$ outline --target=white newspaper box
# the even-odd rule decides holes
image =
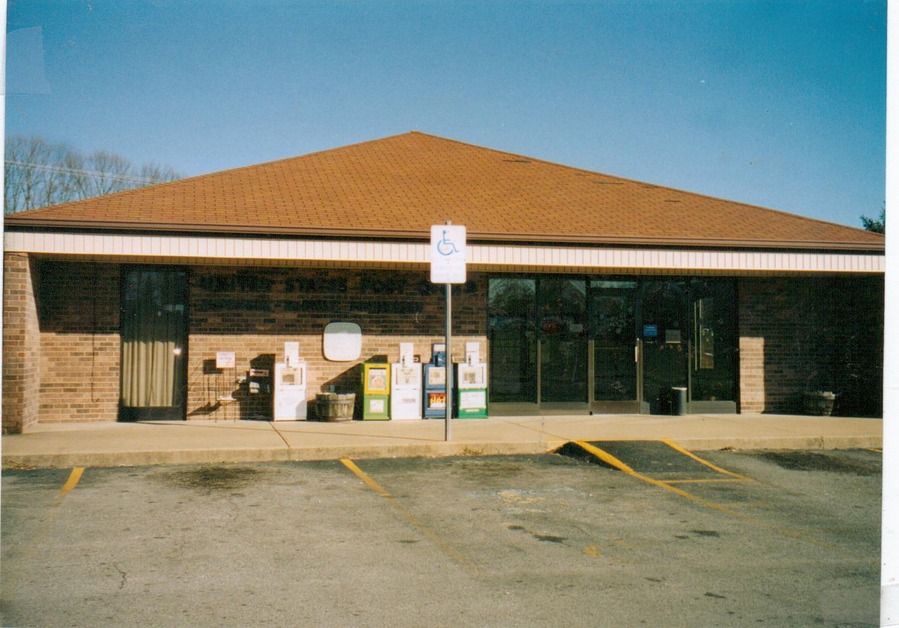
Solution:
[[[300,362],[295,366],[289,366],[284,363],[276,363],[275,370],[273,402],[274,407],[273,420],[278,421],[290,421],[305,420],[307,416],[307,400],[306,367],[305,362]]]
[[[400,362],[392,364],[391,379],[390,412],[390,420],[422,419],[422,364],[414,362],[413,349],[412,343],[400,343]]]
[[[305,420],[307,416],[307,367],[306,362],[299,359],[299,342],[286,342],[285,347],[285,362],[275,364],[275,369],[273,387],[273,421],[290,421]]]
[[[454,381],[456,394],[455,405],[455,416],[460,419],[467,418],[487,418],[488,414],[487,387],[487,365],[480,361],[479,342],[468,342],[466,346],[466,361],[455,365],[456,375]]]

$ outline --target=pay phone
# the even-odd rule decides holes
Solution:
[[[247,395],[245,405],[242,412],[244,418],[254,420],[270,420],[271,416],[273,393],[274,393],[272,383],[273,365],[269,356],[262,356],[252,361],[245,380]]]

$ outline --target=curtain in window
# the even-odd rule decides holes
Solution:
[[[186,331],[185,301],[183,292],[184,276],[183,272],[146,269],[135,269],[126,273],[123,299],[122,342],[122,401],[124,406],[136,408],[169,407],[177,404],[175,395],[178,383],[178,369]]]

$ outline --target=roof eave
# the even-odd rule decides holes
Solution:
[[[23,220],[14,215],[6,215],[4,221],[6,228],[90,232],[146,232],[156,234],[202,233],[207,235],[274,236],[392,240],[429,240],[429,232],[418,230],[376,230],[370,229],[269,226],[264,229],[250,225],[177,224],[144,222],[65,220],[29,217]],[[885,241],[871,242],[776,240],[677,238],[556,234],[509,234],[468,230],[467,237],[469,242],[535,244],[564,244],[604,246],[678,247],[712,249],[779,249],[846,251],[880,253],[885,252]]]

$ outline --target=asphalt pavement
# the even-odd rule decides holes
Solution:
[[[869,451],[708,451],[687,455],[664,443],[593,441],[633,469],[633,473],[615,471],[576,455],[481,456],[3,471],[0,626],[326,626],[330,628],[400,626],[630,627],[877,626],[880,582],[881,454]]]
[[[333,422],[198,421],[66,424],[39,424],[24,434],[4,435],[0,444],[3,468],[41,468],[139,466],[162,464],[185,464],[420,457],[532,454],[554,451],[571,441],[668,440],[690,450],[747,449],[853,449],[882,447],[882,419],[755,414],[674,416],[622,415],[503,417],[452,420],[448,435],[444,420],[341,421]]]

